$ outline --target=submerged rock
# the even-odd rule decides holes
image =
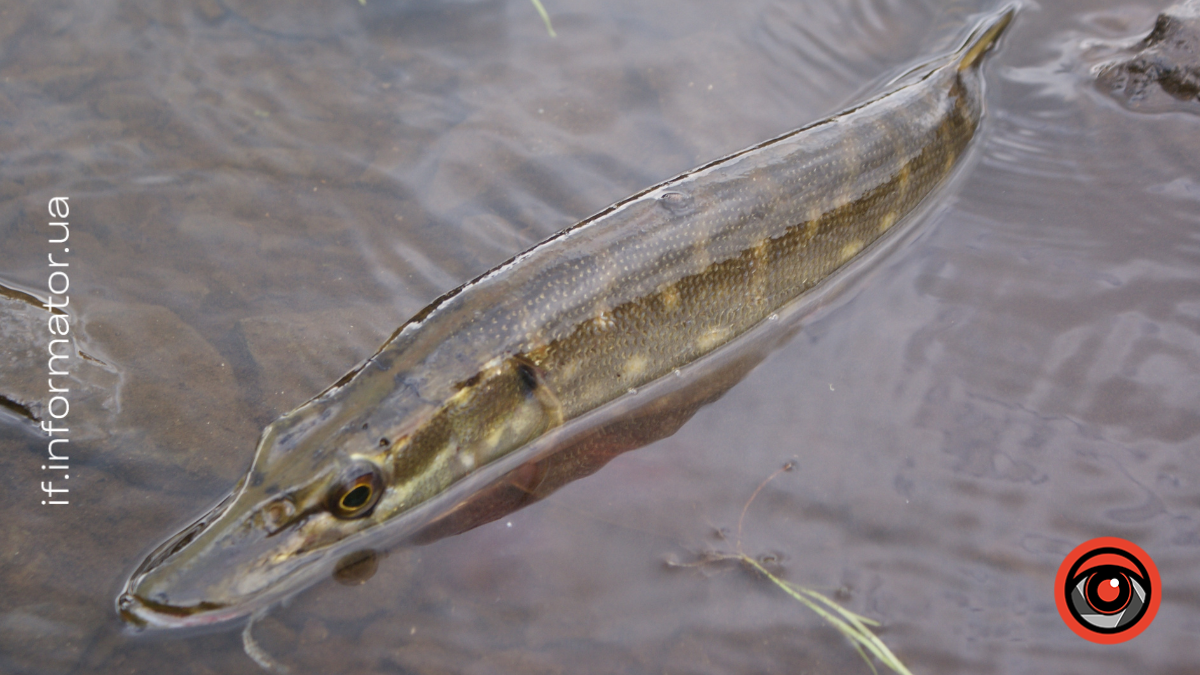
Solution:
[[[22,290],[0,285],[0,380],[0,408],[35,429],[37,425],[65,419],[72,405],[76,411],[71,420],[76,423],[84,406],[107,410],[114,405],[111,392],[118,378],[113,368],[84,349],[77,339],[77,317],[56,308],[52,310],[39,298]],[[76,438],[86,437],[98,429],[80,427],[75,433]]]
[[[1190,109],[1200,111],[1200,0],[1186,0],[1181,3],[1168,8],[1159,15],[1151,32],[1131,48],[1133,54],[1130,58],[1108,64],[1099,69],[1098,84],[1120,101],[1132,108],[1149,110],[1178,109],[1181,101]]]

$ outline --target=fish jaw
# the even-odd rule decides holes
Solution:
[[[348,441],[335,433],[343,427],[335,412],[341,407],[335,402],[319,401],[292,412],[265,429],[250,470],[229,495],[198,520],[157,546],[131,575],[117,601],[118,613],[128,622],[138,627],[163,628],[212,624],[244,616],[290,594],[330,571],[338,554],[355,539],[354,535],[374,524],[370,517],[336,518],[329,508],[329,494],[347,480],[347,471],[364,466],[379,474],[378,455],[318,450],[345,446]],[[312,462],[287,461],[295,452]],[[379,516],[372,507],[362,516]]]
[[[126,622],[140,628],[177,628],[211,625],[243,617],[284,597],[332,569],[332,557],[340,547],[321,546],[323,537],[316,534],[323,519],[332,517],[327,514],[318,514],[306,521],[272,534],[256,524],[254,514],[259,510],[242,508],[236,492],[190,527],[159,545],[129,579],[117,600],[117,611]]]

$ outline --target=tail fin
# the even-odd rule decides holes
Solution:
[[[978,65],[982,59],[983,55],[993,46],[1001,34],[1009,24],[1017,11],[1016,5],[1010,5],[985,19],[968,39],[964,47],[959,51],[961,55],[958,62],[957,70],[961,72]]]

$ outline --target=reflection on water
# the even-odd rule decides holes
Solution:
[[[365,584],[321,583],[254,627],[260,645],[299,672],[862,672],[866,667],[835,632],[746,574],[669,570],[663,561],[721,545],[713,530],[733,527],[754,487],[792,457],[798,469],[772,482],[747,514],[747,551],[778,556],[784,575],[885,623],[884,639],[915,672],[1182,672],[1198,661],[1200,438],[1200,115],[1131,113],[1098,91],[1088,79],[1101,42],[1144,36],[1160,5],[1112,1],[1027,6],[988,69],[988,113],[975,166],[927,217],[918,237],[878,264],[851,299],[803,327],[798,337],[670,438],[620,458],[535,505],[465,534],[382,556]],[[149,3],[23,3],[1,9],[2,285],[45,296],[45,202],[72,197],[72,295],[78,348],[96,360],[73,362],[74,503],[68,512],[36,507],[45,442],[23,419],[0,411],[5,518],[0,524],[0,671],[20,673],[161,672],[256,673],[236,631],[143,637],[123,634],[111,603],[125,576],[154,543],[222,496],[244,471],[261,426],[328,385],[430,299],[567,225],[644,186],[829,113],[896,74],[958,25],[934,3],[894,0],[714,3],[548,2],[559,38],[551,40],[529,2],[322,0],[282,5],[222,0]],[[1079,542],[1103,534],[1132,539],[1156,559],[1166,588],[1156,624],[1128,644],[1096,650],[1062,626],[1049,593],[1057,563]],[[38,315],[5,299],[0,329],[24,350]],[[44,372],[43,363],[5,354],[4,386]]]

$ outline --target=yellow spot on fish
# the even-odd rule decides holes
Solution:
[[[671,311],[678,309],[680,305],[680,295],[675,284],[666,284],[660,291],[660,296],[665,308]]]
[[[640,376],[646,371],[648,364],[648,359],[642,355],[635,355],[627,360],[624,365],[623,371],[625,376],[631,378],[636,378]]]
[[[485,440],[488,450],[493,450],[500,446],[506,427],[504,426],[499,426],[488,434]]]
[[[897,219],[897,214],[893,211],[889,211],[882,216],[879,226],[880,232],[884,232],[894,225]]]
[[[606,330],[615,327],[616,323],[609,311],[601,309],[592,320],[595,326],[599,330]]]
[[[840,260],[844,262],[856,255],[863,248],[864,244],[861,240],[856,239],[849,242],[842,247]]]
[[[457,456],[458,461],[464,470],[469,471],[474,468],[476,461],[475,455],[470,452],[460,452]],[[491,437],[489,437],[489,444],[491,441]]]
[[[728,340],[732,332],[730,328],[726,327],[711,328],[698,339],[696,344],[699,349],[703,351],[708,351],[722,344]]]
[[[464,386],[449,398],[446,404],[446,407],[455,407],[465,402],[474,392],[474,387],[470,386]]]

